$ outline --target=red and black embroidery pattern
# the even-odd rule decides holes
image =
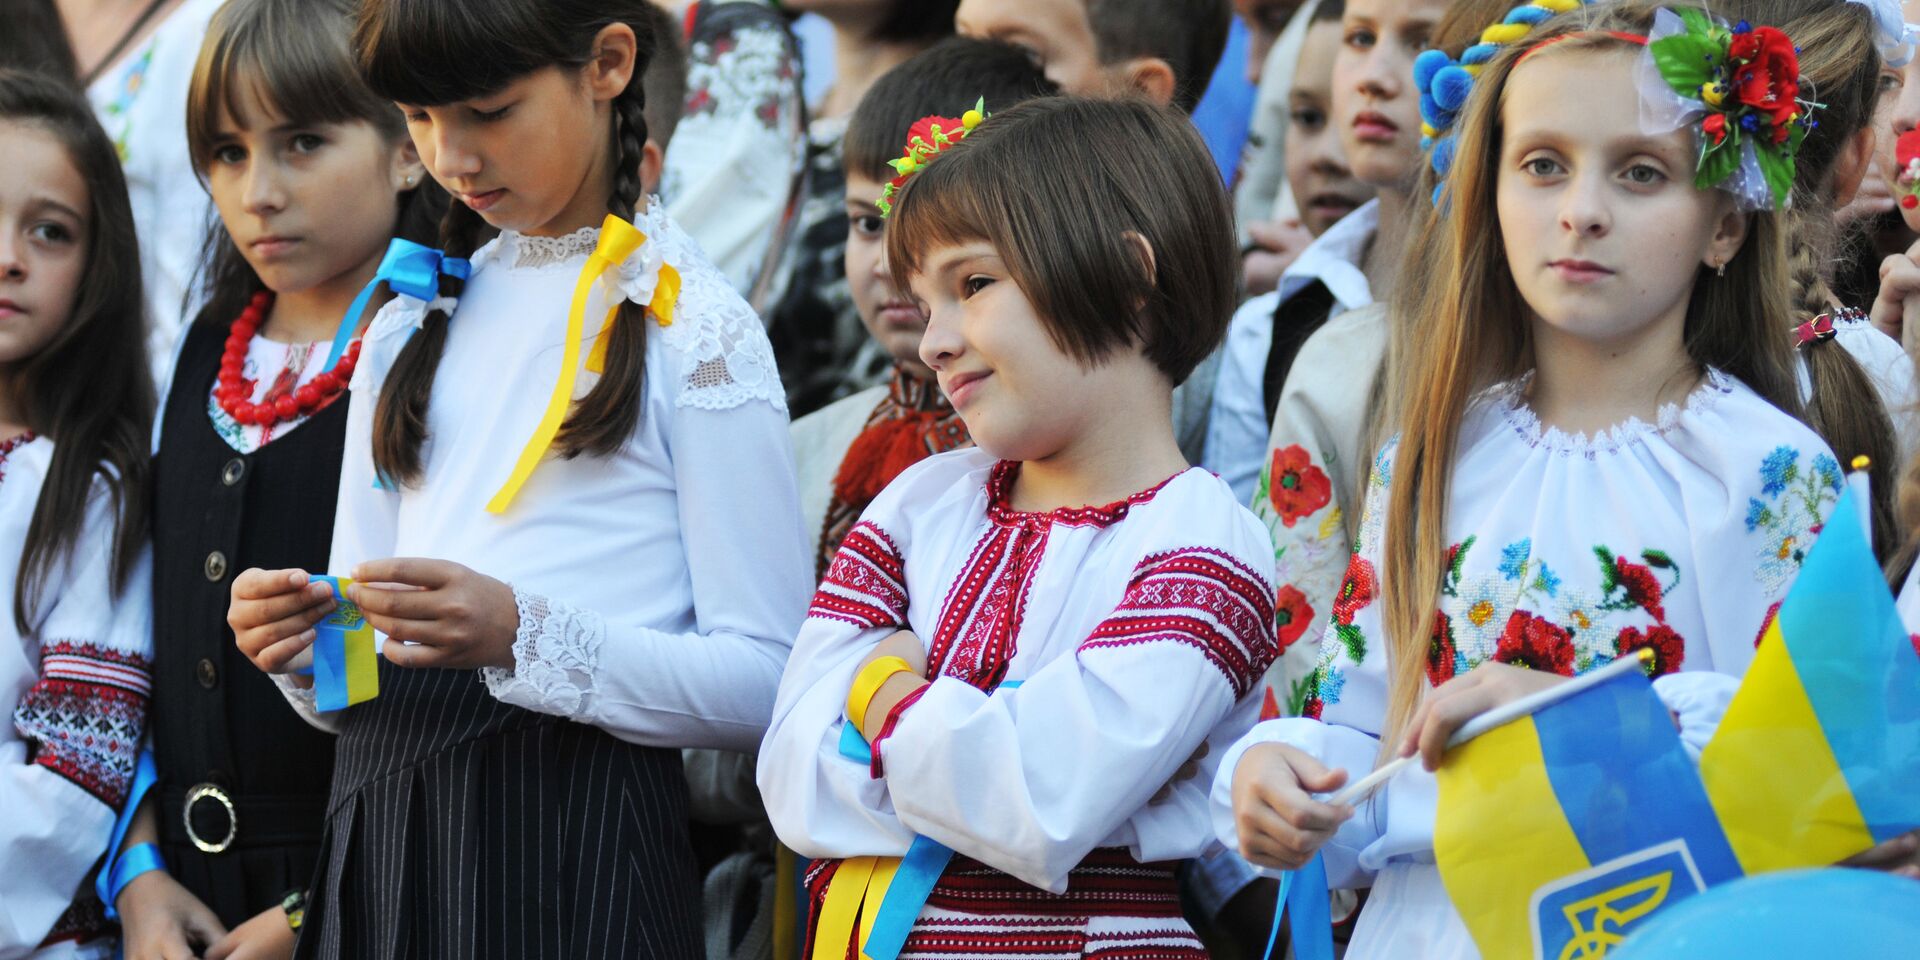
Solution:
[[[1141,562],[1115,612],[1095,628],[1080,650],[1127,646],[1150,642],[1179,642],[1199,650],[1227,679],[1237,699],[1245,696],[1278,655],[1279,645],[1275,630],[1273,590],[1263,578],[1235,558],[1218,550],[1196,548],[1153,555]]]
[[[23,736],[34,742],[32,762],[50,769],[116,809],[123,804],[134,773],[145,710],[150,691],[150,665],[145,657],[88,644],[56,641],[42,647],[40,679],[22,696],[14,712],[14,723]]]
[[[809,610],[809,617],[840,621],[864,629],[905,626],[908,605],[904,561],[899,549],[885,531],[871,522],[861,522],[849,532],[816,593]]]

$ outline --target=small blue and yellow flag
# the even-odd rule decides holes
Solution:
[[[1920,827],[1920,655],[1903,627],[1869,544],[1861,511],[1867,501],[1856,485],[1841,496],[1714,736],[1696,764],[1684,751],[1668,712],[1644,676],[1630,671],[1587,687],[1453,749],[1439,772],[1434,851],[1443,881],[1484,957],[1594,960],[1604,956],[1657,911],[1712,886],[1751,873],[1830,864]]]
[[[1434,848],[1441,878],[1485,958],[1590,958],[1603,956],[1641,922],[1663,907],[1742,873],[1671,719],[1643,673],[1629,670],[1456,747],[1437,773],[1439,795]]]
[[[375,632],[356,605],[346,598],[346,589],[354,582],[346,577],[318,576],[314,580],[328,582],[333,588],[338,608],[315,627],[316,637],[313,646],[313,678],[317,709],[324,711],[337,710],[372,699],[379,693]]]
[[[1852,485],[1834,509],[1776,617],[1763,636],[1752,663],[1715,734],[1701,754],[1700,774],[1742,867],[1751,873],[1831,864],[1920,827],[1920,659],[1871,550],[1862,517],[1869,501]]]

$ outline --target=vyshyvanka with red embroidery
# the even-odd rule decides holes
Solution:
[[[821,907],[847,858],[900,857],[919,836],[955,851],[908,934],[901,956],[1207,956],[1180,913],[1173,866],[1214,850],[1205,798],[1213,766],[1152,801],[1204,742],[1215,756],[1257,715],[1256,682],[1275,655],[1273,558],[1266,532],[1217,476],[1192,468],[1112,505],[1031,513],[1010,509],[1008,497],[1020,467],[970,448],[935,456],[910,468],[880,494],[853,528],[819,588],[785,673],[757,772],[761,791],[781,840],[814,861],[806,879],[812,906],[808,955],[829,960],[854,955],[855,944],[818,944]],[[875,643],[908,628],[927,644],[929,685],[899,709],[864,763],[842,753],[848,685]]]

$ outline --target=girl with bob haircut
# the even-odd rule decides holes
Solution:
[[[1271,546],[1263,530],[1218,478],[1185,462],[1173,437],[1171,391],[1220,340],[1233,305],[1233,237],[1225,192],[1185,116],[1141,101],[1029,100],[992,117],[928,118],[915,125],[910,153],[921,168],[889,189],[888,255],[895,279],[929,319],[920,351],[978,446],[937,455],[908,468],[870,504],[832,562],[798,638],[760,755],[758,782],[781,840],[811,859],[808,955],[840,960],[880,904],[864,880],[883,861],[935,843],[952,853],[929,897],[900,914],[909,953],[976,957],[1056,935],[1077,956],[1147,948],[1164,957],[1207,956],[1181,915],[1173,867],[1214,847],[1206,825],[1205,780],[1169,781],[1255,719],[1254,686],[1275,653]]]
[[[809,583],[781,388],[761,323],[638,180],[647,132],[642,79],[654,46],[648,0],[367,0],[359,5],[353,45],[369,87],[398,104],[427,171],[456,198],[441,226],[445,253],[471,260],[460,301],[400,294],[369,323],[354,376],[328,571],[353,580],[346,593],[383,637],[378,696],[329,713],[284,676],[280,688],[313,723],[339,733],[325,833],[296,957],[699,957],[703,952],[681,747],[751,750],[761,737]],[[241,648],[261,669],[283,675],[305,654],[333,591],[303,569],[251,570],[234,581],[229,617]]]
[[[215,956],[292,953],[298,907],[316,866],[333,766],[333,737],[307,725],[237,647],[225,618],[232,578],[249,567],[325,569],[350,402],[346,392],[362,329],[381,301],[362,302],[360,315],[348,315],[396,235],[425,246],[434,242],[446,196],[427,179],[399,112],[360,80],[350,44],[353,9],[349,0],[231,0],[213,16],[188,88],[188,152],[220,218],[207,237],[204,273],[208,303],[181,335],[157,430],[154,489],[156,688],[150,742],[158,778],[133,818],[107,892],[120,914],[128,956],[135,960],[203,951]],[[137,875],[132,862],[147,845],[160,856]],[[352,340],[337,356],[331,346],[341,333]]]
[[[1766,111],[1743,96],[1681,102],[1659,122],[1643,121],[1643,96],[1672,96],[1647,44],[1681,30],[1734,53],[1734,34],[1696,8],[1623,1],[1556,17],[1485,66],[1457,123],[1458,152],[1441,201],[1449,208],[1415,241],[1425,330],[1404,367],[1410,378],[1397,436],[1377,455],[1359,542],[1324,636],[1310,717],[1263,722],[1223,758],[1212,796],[1218,834],[1259,867],[1293,870],[1321,852],[1334,887],[1372,886],[1348,954],[1355,958],[1477,955],[1433,863],[1434,776],[1449,735],[1476,714],[1646,648],[1656,691],[1677,717],[1683,740],[1702,747],[1841,488],[1841,468],[1819,436],[1803,422],[1789,330],[1795,317],[1780,213],[1784,185],[1699,160],[1727,128],[1752,132],[1754,146],[1791,171],[1798,126],[1818,115],[1777,88]],[[1389,756],[1418,754],[1425,766],[1404,772],[1356,808],[1315,800]],[[1758,26],[1751,42],[1770,57],[1774,84],[1796,79],[1792,39]]]
[[[146,351],[138,248],[127,189],[117,153],[81,95],[53,77],[0,69],[0,243],[0,718],[0,861],[10,868],[0,880],[0,956],[99,957],[111,952],[111,933],[86,882],[105,849],[133,779],[150,687],[151,640],[146,530],[149,496],[147,441],[154,400]]]

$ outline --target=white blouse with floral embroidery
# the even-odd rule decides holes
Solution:
[[[1473,407],[1463,423],[1447,518],[1449,558],[1423,668],[1436,685],[1486,662],[1506,662],[1569,675],[1591,670],[1641,646],[1654,651],[1655,690],[1678,717],[1683,741],[1696,752],[1710,736],[1771,617],[1841,490],[1841,467],[1817,435],[1731,377],[1712,370],[1683,406],[1668,406],[1654,425],[1632,420],[1592,439],[1543,428],[1524,405],[1525,380],[1493,391]],[[1213,791],[1215,828],[1230,847],[1238,844],[1231,809],[1231,773],[1246,749],[1257,743],[1284,741],[1356,776],[1374,767],[1388,701],[1390,644],[1383,633],[1380,579],[1385,510],[1393,445],[1376,458],[1356,554],[1336,595],[1320,648],[1316,687],[1304,717],[1261,723],[1224,757]],[[1476,953],[1433,867],[1434,778],[1410,768],[1366,802],[1323,851],[1334,887],[1374,886],[1352,943],[1351,957],[1471,957]]]
[[[805,611],[812,579],[793,476],[784,398],[761,322],[654,200],[635,224],[649,239],[590,297],[575,398],[583,397],[599,379],[583,363],[612,297],[650,303],[662,264],[674,265],[683,281],[670,325],[649,319],[642,411],[635,435],[613,456],[545,457],[504,515],[486,511],[540,419],[555,384],[575,281],[598,240],[597,228],[549,239],[507,232],[478,251],[435,378],[420,482],[397,490],[377,489],[371,454],[372,415],[384,377],[431,305],[402,295],[386,305],[369,326],[355,373],[329,572],[344,575],[358,562],[396,556],[434,557],[456,562],[513,584],[520,613],[515,669],[478,671],[494,695],[507,703],[596,725],[628,741],[661,746],[753,750],[765,728],[786,654]],[[282,690],[319,726],[331,725],[312,710],[312,695],[282,683]]]

